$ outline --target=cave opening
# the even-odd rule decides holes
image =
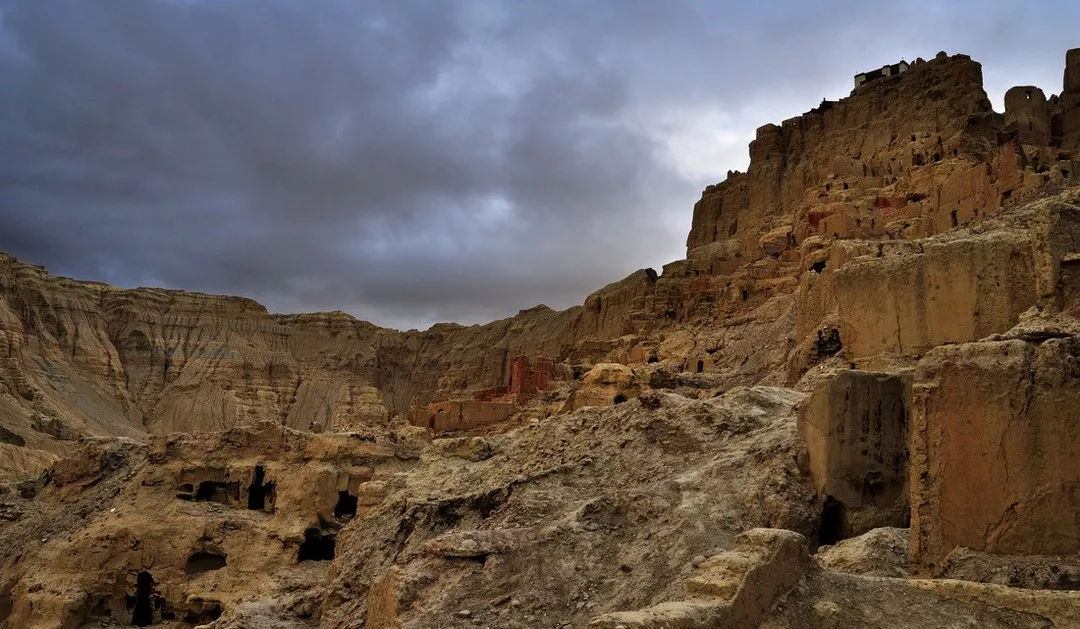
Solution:
[[[238,498],[239,486],[238,482],[222,482],[207,480],[199,483],[194,497],[195,501],[208,501],[217,502],[223,504],[228,504]]]
[[[210,551],[199,551],[190,555],[187,560],[186,567],[186,573],[190,576],[219,569],[226,566],[227,555],[223,553],[219,553]]]
[[[819,543],[823,545],[835,544],[844,538],[845,518],[845,508],[843,503],[831,496],[826,496],[822,509],[819,531]]]
[[[259,464],[255,468],[252,482],[248,489],[248,509],[253,510],[261,510],[265,511],[268,502],[272,505],[274,496],[275,482],[265,482],[265,467]]]
[[[819,359],[835,355],[844,347],[837,329],[833,328],[826,337],[821,330],[818,330],[815,348],[817,358]]]
[[[301,544],[299,549],[297,561],[321,561],[332,560],[334,557],[336,544],[336,536],[329,534],[324,534],[318,527],[312,527],[305,530],[304,540]]]
[[[195,498],[196,501],[209,501],[213,496],[215,492],[214,481],[204,481],[199,483],[196,493]]]
[[[358,497],[351,494],[347,490],[338,491],[339,496],[334,511],[334,516],[339,519],[355,517],[357,513]]]
[[[12,584],[7,582],[0,590],[0,623],[3,623],[11,614],[13,604],[12,595]]]
[[[702,360],[698,360],[696,366],[696,372],[701,374],[704,370],[704,361]]]
[[[811,264],[810,269],[813,272],[819,274],[825,270],[826,266],[826,260],[821,260]]]
[[[134,605],[131,622],[133,626],[150,626],[153,622],[153,611],[151,600],[154,582],[152,575],[147,570],[143,570],[138,573],[136,581],[136,591]]]
[[[620,404],[626,402],[628,398],[622,394],[616,394],[613,399],[613,404]]]

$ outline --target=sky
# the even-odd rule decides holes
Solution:
[[[1080,47],[1080,2],[743,2],[506,0],[502,1],[170,0],[0,0],[0,249],[59,274],[127,287],[154,286],[250,296],[277,313],[341,309],[385,327],[424,328],[437,321],[486,322],[542,303],[558,309],[581,303],[587,294],[640,268],[660,266],[683,256],[694,203],[704,187],[748,166],[747,144],[760,124],[783,120],[850,93],[853,74],[899,60],[962,52],[982,62],[987,92],[999,112],[1006,88],[1025,83],[1060,92],[1066,48]]]

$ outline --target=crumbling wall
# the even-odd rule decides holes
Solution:
[[[1080,148],[1080,48],[1067,51],[1062,93],[1059,100],[1056,126],[1059,137],[1059,143],[1062,148],[1073,149]]]
[[[1005,121],[1007,128],[1015,131],[1020,142],[1027,144],[1033,144],[1042,146],[1051,144],[1051,126],[1050,113],[1046,98],[1042,90],[1033,86],[1016,86],[1008,90],[1004,96],[1005,110]]]
[[[431,403],[427,408],[414,408],[410,413],[410,423],[436,431],[466,430],[504,421],[510,418],[516,405],[511,402],[501,402],[474,400],[448,400]]]
[[[538,392],[549,388],[553,379],[553,368],[551,360],[541,358],[532,360],[525,356],[518,356],[511,363],[508,386],[508,392],[520,399],[526,399],[533,396]]]
[[[1080,427],[1074,413],[1080,406],[1080,338],[1051,338],[1041,343],[1021,340],[987,341],[935,348],[920,362],[913,390],[911,461],[912,510],[911,563],[917,570],[936,572],[947,553],[958,546],[999,554],[1068,554],[1080,551]]]

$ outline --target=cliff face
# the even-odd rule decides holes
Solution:
[[[939,57],[859,85],[849,97],[757,132],[749,169],[705,190],[694,211],[686,259],[632,274],[559,313],[541,305],[483,326],[439,324],[424,332],[386,330],[338,312],[276,316],[249,299],[142,288],[128,290],[62,278],[4,255],[0,264],[0,476],[24,480],[0,489],[0,615],[24,626],[75,626],[90,620],[218,622],[222,627],[323,625],[395,629],[449,626],[705,627],[728,623],[769,626],[947,626],[977,618],[979,626],[1078,626],[1080,599],[1078,589],[1080,565],[1066,556],[1079,552],[1077,396],[1080,371],[1080,49],[1067,53],[1063,92],[1049,97],[1030,85],[1008,90],[1004,115],[990,110],[978,64],[963,55]],[[967,582],[867,580],[869,574],[952,576]],[[816,542],[838,545],[811,557]]]
[[[816,338],[836,333],[855,358],[885,354],[915,355],[943,341],[969,340],[1010,327],[1045,291],[1025,282],[1033,263],[1027,237],[1003,232],[999,238],[917,253],[915,268],[907,264],[920,239],[961,228],[1073,181],[1080,172],[1077,156],[1078,57],[1068,54],[1063,94],[1046,99],[1036,87],[1010,89],[1004,116],[993,112],[982,88],[980,65],[962,55],[915,62],[906,73],[865,82],[844,98],[777,125],[764,125],[750,148],[750,168],[706,189],[694,209],[686,259],[666,266],[662,275],[642,270],[589,296],[583,305],[559,313],[540,306],[483,326],[438,325],[424,332],[385,330],[338,312],[275,316],[252,300],[154,289],[125,290],[62,278],[9,257],[0,258],[0,345],[3,421],[10,443],[58,453],[59,441],[83,435],[115,435],[214,430],[268,419],[293,428],[335,431],[385,423],[389,417],[444,400],[496,400],[512,406],[524,400],[505,395],[514,359],[554,362],[558,381],[604,360],[718,374],[717,384],[792,383],[819,357]],[[896,290],[911,292],[904,300],[951,299],[953,314],[972,306],[981,313],[976,323],[946,322],[931,310],[897,315]],[[947,296],[942,283],[960,273],[974,274],[968,297]],[[873,253],[886,259],[833,270]],[[980,270],[1013,258],[992,278]],[[1004,281],[1015,289],[1005,292],[986,287]],[[985,260],[960,270],[958,259]],[[882,310],[867,305],[885,300],[895,304]],[[899,320],[900,332],[888,329],[890,320]]]
[[[750,148],[751,162],[747,173],[730,173],[727,181],[707,188],[696,207],[687,243],[689,256],[697,248],[731,239],[743,257],[753,258],[774,253],[814,235],[836,238],[908,238],[934,235],[1030,198],[1047,185],[1060,185],[1075,173],[1075,155],[1057,149],[1075,149],[1076,87],[1067,82],[1078,61],[1071,54],[1064,91],[1047,102],[1041,90],[1033,87],[1014,87],[1006,96],[1005,116],[994,113],[982,87],[981,66],[964,55],[940,56],[929,62],[918,61],[905,73],[864,83],[839,102],[824,101],[817,109],[798,117],[759,128]]]
[[[651,288],[656,274],[641,271],[590,296],[585,306],[558,313],[541,306],[484,326],[438,325],[424,332],[401,332],[380,328],[339,312],[275,316],[250,299],[151,289],[125,290],[53,276],[41,269],[6,256],[0,259],[0,356],[3,360],[3,421],[12,442],[56,451],[56,441],[83,435],[137,436],[149,432],[220,430],[239,424],[270,420],[295,428],[339,431],[386,423],[388,415],[440,397],[506,384],[510,360],[517,355],[570,358],[579,339],[620,336],[631,303]]]

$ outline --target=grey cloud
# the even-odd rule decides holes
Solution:
[[[746,163],[745,143],[757,125],[803,112],[822,98],[844,96],[854,71],[898,58],[961,50],[985,62],[992,97],[1018,75],[1055,91],[1076,10],[1064,3],[1039,20],[1021,20],[1024,5],[999,4],[976,11],[954,4],[631,2],[303,2],[299,0],[114,0],[109,2],[0,0],[0,248],[65,274],[124,285],[156,285],[253,296],[279,311],[342,308],[381,324],[408,327],[445,319],[476,323],[542,302],[558,308],[581,302],[586,293],[643,266],[661,264],[680,255],[693,201],[703,185]],[[671,159],[670,148],[698,129],[676,125],[705,112],[725,113],[703,132],[726,138],[707,154],[685,156],[692,173]]]

